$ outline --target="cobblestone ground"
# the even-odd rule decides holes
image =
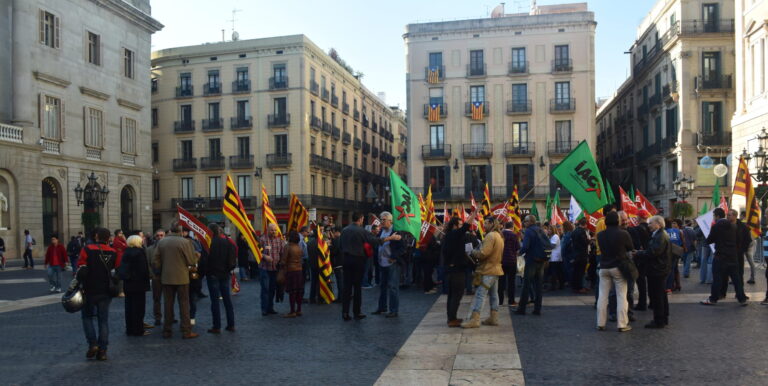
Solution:
[[[59,385],[80,384],[168,384],[172,385],[195,384],[368,385],[373,384],[437,298],[414,288],[401,291],[400,318],[387,319],[369,314],[363,321],[342,322],[340,305],[305,305],[303,318],[285,319],[279,316],[261,317],[259,305],[259,287],[257,281],[242,283],[242,293],[234,297],[237,332],[214,336],[205,332],[210,326],[210,303],[207,298],[199,301],[196,331],[202,336],[193,340],[182,340],[178,331],[172,339],[162,339],[156,328],[151,336],[138,338],[125,336],[124,324],[123,299],[115,299],[111,305],[109,360],[105,362],[88,362],[84,357],[86,347],[81,326],[80,314],[66,314],[59,303],[0,313],[0,384]],[[0,307],[7,300],[47,295],[47,284],[38,282],[5,284],[2,280],[13,280],[20,276],[28,279],[45,278],[45,272],[40,270],[23,272],[13,268],[0,274]],[[375,311],[379,287],[363,291],[363,310],[367,313]],[[279,303],[275,309],[282,314],[288,311],[288,303]],[[151,301],[146,305],[151,312]]]
[[[750,385],[765,384],[768,371],[764,364],[768,339],[768,307],[758,304],[764,297],[766,285],[763,269],[757,273],[757,285],[746,285],[746,291],[751,298],[749,306],[740,308],[734,299],[733,286],[729,288],[728,301],[710,307],[697,304],[708,295],[710,285],[698,284],[698,270],[693,270],[690,279],[684,279],[682,292],[677,292],[670,296],[670,325],[664,330],[650,330],[642,327],[652,318],[652,311],[635,312],[636,322],[632,323],[633,331],[618,334],[615,323],[609,322],[605,332],[596,331],[596,315],[592,305],[594,297],[572,296],[563,291],[545,293],[542,316],[518,316],[513,314],[512,318],[526,383],[530,385],[620,385],[624,384],[705,385]]]

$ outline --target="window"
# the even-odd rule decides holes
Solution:
[[[677,165],[677,160],[675,160],[668,163],[669,173],[669,185],[666,185],[672,187],[674,186],[674,182],[677,178],[678,174]]]
[[[151,111],[151,123],[153,128],[159,127],[158,126],[159,116],[158,109],[159,108],[152,108]]]
[[[657,116],[654,120],[655,128],[655,142],[657,143],[661,143],[662,139],[662,120],[661,116]]]
[[[219,138],[209,138],[208,142],[209,142],[208,150],[209,150],[208,154],[211,159],[219,159],[221,156],[221,143]]]
[[[450,167],[446,166],[435,166],[433,167],[425,167],[424,169],[425,182],[424,186],[425,192],[430,187],[431,187],[433,195],[448,194],[450,186],[449,180],[450,176]]]
[[[483,75],[485,71],[484,70],[484,58],[482,50],[470,50],[470,75]]]
[[[210,88],[218,88],[219,86],[219,70],[209,70],[208,73],[208,84]]]
[[[278,197],[286,197],[290,195],[289,186],[288,174],[275,174],[275,195]]]
[[[39,24],[40,34],[39,39],[40,43],[52,48],[59,48],[60,46],[59,18],[50,12],[39,10]]]
[[[437,149],[442,150],[444,149],[444,125],[430,125],[430,147],[432,151]]]
[[[137,133],[137,121],[131,118],[123,118],[122,121],[121,145],[123,153],[136,155],[137,153],[136,143]]]
[[[42,106],[43,110],[41,115],[43,120],[40,125],[43,126],[43,135],[45,138],[58,140],[62,139],[63,125],[63,116],[62,111],[63,102],[58,98],[46,95],[44,98],[44,106]]]
[[[181,148],[180,152],[181,154],[182,159],[187,160],[191,160],[193,157],[193,144],[192,140],[184,140],[180,142]]]
[[[221,187],[221,176],[215,176],[213,177],[209,177],[208,180],[209,198],[220,198],[222,190]]]
[[[330,152],[331,157],[330,158],[335,161],[336,159],[336,146],[335,144],[331,144],[331,154]]]
[[[432,53],[429,53],[428,59],[429,65],[430,68],[441,67],[443,63],[442,52],[436,52]]]
[[[310,177],[311,189],[311,193],[312,195],[316,195],[316,177],[315,175],[311,175]]]
[[[342,197],[343,199],[347,199],[348,191],[348,182],[344,181],[343,183],[342,190]]]
[[[470,127],[470,142],[473,144],[486,144],[486,133],[484,124],[472,124]]]
[[[332,179],[331,182],[331,197],[336,197],[336,179]]]
[[[213,103],[209,103],[208,106],[208,117],[209,121],[216,122],[219,120],[220,114],[220,104],[219,102],[215,102]]]
[[[287,134],[281,134],[279,135],[275,135],[274,137],[275,149],[275,153],[279,155],[287,155],[288,151]]]
[[[677,131],[678,133],[677,124],[677,107],[666,111],[666,137],[672,137],[677,138]]]
[[[470,166],[466,166],[465,173],[465,187],[471,192],[472,192],[475,198],[479,202],[482,198],[484,189],[487,182],[490,188],[490,166],[486,165],[474,165]]]
[[[158,78],[152,78],[151,81],[151,92],[154,93],[158,91]]]
[[[192,89],[192,84],[191,73],[187,72],[179,74],[180,78],[179,77],[180,83],[180,89],[184,91],[191,91]]]
[[[516,149],[527,150],[528,144],[528,122],[514,122],[512,125],[512,131],[513,145]]]
[[[327,144],[326,141],[321,141],[321,156],[323,157],[327,156],[326,155]]]
[[[657,73],[654,78],[654,95],[658,98],[661,94],[661,87],[662,89],[661,82],[661,73]]]
[[[518,187],[520,196],[525,195],[529,189],[533,188],[533,165],[508,165],[507,187],[513,189],[515,185]]]
[[[160,199],[160,181],[156,179],[153,179],[152,184],[153,201],[159,201]]]
[[[310,137],[310,154],[316,154],[316,138],[314,137]]]
[[[563,104],[570,104],[570,82],[555,82],[555,100],[558,105]]]
[[[188,124],[191,124],[192,120],[192,106],[190,105],[181,105],[180,108],[180,120]]]
[[[558,151],[567,153],[570,151],[571,141],[571,120],[566,120],[564,121],[555,121],[555,127],[556,145]]]
[[[159,162],[159,144],[155,142],[151,144],[152,158],[152,163],[155,164]]]
[[[722,102],[702,102],[702,134],[707,135],[720,135],[722,132]]]
[[[561,63],[567,64],[568,59],[570,58],[569,53],[569,46],[567,45],[557,45],[554,47],[555,53],[554,51],[556,64]]]
[[[246,121],[250,119],[249,108],[249,101],[247,100],[239,100],[241,101],[237,101],[236,112],[238,122],[242,122]]]
[[[100,36],[96,34],[89,31],[87,34],[87,47],[86,58],[88,62],[95,65],[101,65],[100,56]]]
[[[103,111],[93,108],[87,107],[85,110],[86,116],[84,119],[86,123],[85,142],[85,146],[99,148],[103,148]]]
[[[123,49],[123,72],[124,76],[133,79],[135,75],[134,70],[134,55],[133,51],[128,49]]]
[[[321,180],[321,190],[322,188],[320,195],[322,196],[326,196],[327,189],[327,179],[326,177],[322,177]]]
[[[276,82],[284,82],[286,79],[286,68],[285,64],[275,64],[273,68],[273,75],[275,79]]]
[[[238,137],[237,140],[237,146],[238,156],[243,157],[248,157],[250,154],[250,137]]]
[[[242,197],[247,197],[251,196],[251,175],[238,175],[237,178],[237,186],[238,194]]]
[[[246,67],[241,67],[236,69],[236,80],[239,82],[244,82],[248,80],[249,79],[249,75],[248,68]]]
[[[192,177],[185,177],[181,179],[181,199],[191,199],[194,195],[194,185]]]
[[[484,93],[484,86],[470,86],[470,102],[485,102]]]
[[[511,71],[514,72],[526,72],[527,63],[526,58],[526,51],[524,47],[517,48],[512,48],[512,52]]]
[[[649,128],[647,124],[645,125],[644,125],[642,129],[643,141],[643,146],[647,148],[650,142],[649,139]]]
[[[527,105],[527,84],[524,83],[520,84],[512,84],[512,99],[514,105]]]
[[[711,3],[707,4],[702,4],[702,15],[703,27],[705,32],[718,32],[718,23],[719,19],[718,4],[716,3]]]
[[[719,88],[715,82],[719,83],[721,70],[720,61],[720,52],[704,52],[702,55],[702,64],[703,72],[702,76],[704,84],[704,87],[711,88]],[[709,86],[711,87],[707,87],[709,82]]]

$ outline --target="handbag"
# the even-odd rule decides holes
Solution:
[[[675,258],[680,258],[682,257],[684,253],[684,248],[674,243],[670,242],[670,247],[672,255]]]
[[[628,281],[633,281],[633,282],[637,280],[639,276],[639,272],[634,262],[629,257],[619,262],[618,268],[624,278]]]
[[[107,263],[108,259],[105,258],[100,244],[98,244],[100,260],[107,270],[110,276],[109,281],[109,297],[117,297],[120,291],[119,288],[119,279],[114,269],[110,269]]]
[[[276,275],[276,283],[278,287],[280,287],[284,286],[286,279],[286,272],[285,265],[280,265],[278,268]]]

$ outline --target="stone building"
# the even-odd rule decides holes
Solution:
[[[150,106],[150,36],[164,26],[151,17],[149,0],[88,0],[70,1],[48,0],[0,0],[0,98],[0,236],[6,240],[9,257],[20,257],[24,230],[28,228],[37,241],[35,256],[39,256],[52,233],[65,239],[83,229],[84,211],[90,225],[96,222],[111,229],[121,228],[149,230],[151,223],[151,173],[149,118]],[[98,178],[96,188],[109,190],[104,206],[94,205],[93,200],[79,203],[74,190],[78,185],[85,187],[92,172]]]
[[[494,13],[490,18],[442,22],[408,24],[404,36],[406,47],[408,116],[408,172],[410,184],[421,192],[431,185],[435,201],[467,202],[470,191],[479,202],[485,183],[489,186],[493,201],[507,199],[516,184],[526,207],[534,199],[541,200],[556,189],[558,184],[550,175],[551,170],[582,140],[586,140],[594,151],[595,140],[594,119],[595,107],[594,86],[595,76],[594,37],[596,24],[585,3],[533,7],[531,13],[515,14]],[[567,207],[568,195],[561,194],[563,207]]]
[[[227,174],[231,176],[249,214],[253,214],[257,229],[261,229],[261,186],[266,187],[274,213],[281,223],[286,223],[290,192],[297,193],[307,208],[316,208],[318,218],[333,217],[346,224],[352,211],[380,210],[387,197],[387,168],[395,165],[394,139],[396,127],[404,125],[402,115],[395,112],[364,86],[361,81],[336,53],[336,60],[303,35],[296,35],[216,43],[166,49],[152,53],[152,132],[153,162],[158,172],[154,181],[154,220],[157,225],[166,224],[175,215],[177,204],[206,217],[207,221],[224,222],[221,212],[222,197]]]

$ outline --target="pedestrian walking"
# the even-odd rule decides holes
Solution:
[[[163,289],[164,314],[163,329],[163,338],[170,338],[172,334],[172,328],[174,321],[174,302],[178,298],[180,319],[180,327],[183,339],[191,339],[199,336],[192,329],[190,314],[189,285],[190,281],[190,268],[197,264],[197,260],[192,243],[188,240],[182,237],[182,226],[176,221],[171,227],[171,234],[159,241],[153,253],[153,267],[158,270]]]
[[[218,335],[221,331],[221,315],[219,302],[220,298],[224,304],[226,319],[226,331],[235,332],[235,321],[233,305],[231,298],[231,274],[237,263],[236,245],[224,235],[220,226],[212,223],[209,227],[211,231],[211,243],[208,254],[204,255],[204,259],[200,263],[200,270],[206,279],[211,302],[212,326],[207,332]]]
[[[714,305],[724,296],[723,292],[730,278],[734,286],[737,300],[743,307],[748,304],[746,296],[744,292],[742,272],[739,266],[739,254],[742,237],[736,224],[738,212],[734,210],[730,210],[726,219],[723,208],[716,208],[713,213],[716,223],[711,229],[706,241],[711,244],[715,244],[715,251],[712,265],[713,271],[713,280],[710,297],[700,302],[704,305]]]
[[[665,230],[665,221],[663,217],[656,215],[650,218],[648,223],[649,229],[652,233],[647,249],[637,253],[637,259],[641,260],[645,266],[648,285],[648,295],[653,308],[654,320],[645,325],[645,328],[652,328],[656,329],[663,328],[669,323],[669,313],[668,296],[666,290],[666,280],[672,269],[671,264],[671,250],[669,237]]]
[[[32,237],[29,230],[25,228],[24,233],[24,242],[23,240],[24,248],[23,258],[24,260],[24,264],[23,268],[30,270],[34,268],[34,261],[32,253],[34,246],[36,243],[35,239]]]
[[[504,228],[501,233],[504,243],[504,247],[502,257],[502,270],[504,274],[499,277],[499,283],[498,287],[499,293],[499,305],[503,305],[506,291],[508,306],[512,307],[518,305],[515,301],[516,280],[517,268],[517,255],[520,248],[520,242],[518,236],[513,230],[514,224],[511,220],[505,223]]]
[[[628,303],[627,298],[628,282],[619,267],[627,264],[634,247],[630,234],[625,230],[619,228],[619,213],[611,212],[605,218],[606,229],[598,235],[598,244],[602,253],[599,269],[600,285],[597,309],[597,330],[605,330],[607,320],[609,297],[613,289],[615,289],[617,322],[618,332],[630,331],[628,312]]]
[[[260,244],[263,248],[262,257],[259,267],[260,276],[261,294],[260,296],[262,317],[278,313],[274,309],[274,303],[278,288],[277,281],[277,273],[281,258],[285,245],[283,239],[278,235],[277,226],[271,222],[268,226],[268,233],[260,238]]]
[[[530,296],[534,301],[534,306],[533,315],[540,315],[542,306],[542,284],[545,266],[548,261],[552,248],[550,240],[536,223],[536,218],[532,215],[526,215],[524,222],[525,230],[523,238],[523,244],[520,251],[521,254],[525,255],[525,263],[522,292],[518,306],[515,312],[518,315],[525,315],[525,311]]]
[[[480,328],[480,317],[487,295],[489,298],[490,316],[482,321],[482,325],[494,326],[498,325],[499,298],[498,293],[498,278],[504,274],[501,266],[504,247],[504,241],[500,233],[500,224],[494,216],[486,216],[483,222],[485,233],[481,248],[472,252],[472,257],[478,260],[478,264],[475,270],[474,280],[477,287],[474,299],[472,303],[470,320],[462,324],[462,328]]]
[[[49,292],[61,292],[61,273],[65,268],[68,261],[66,249],[59,241],[58,235],[55,234],[51,236],[51,242],[46,251],[44,263],[46,268],[50,286]]]
[[[303,275],[302,265],[304,252],[300,244],[301,238],[299,233],[295,231],[291,231],[288,235],[288,242],[284,249],[281,258],[281,269],[285,270],[285,291],[289,296],[290,312],[282,316],[286,318],[293,318],[302,316],[302,307],[305,279]]]
[[[130,336],[145,336],[151,333],[145,329],[144,319],[146,304],[146,292],[151,289],[150,282],[149,262],[143,244],[143,237],[136,235],[131,235],[126,241],[127,248],[124,250],[119,271],[121,273],[120,277],[123,281],[123,286],[125,293],[125,312],[126,334]]]
[[[76,236],[72,236],[66,248],[67,253],[71,267],[72,267],[73,275],[75,275],[78,268],[78,259],[80,252],[82,248],[82,245]]]

